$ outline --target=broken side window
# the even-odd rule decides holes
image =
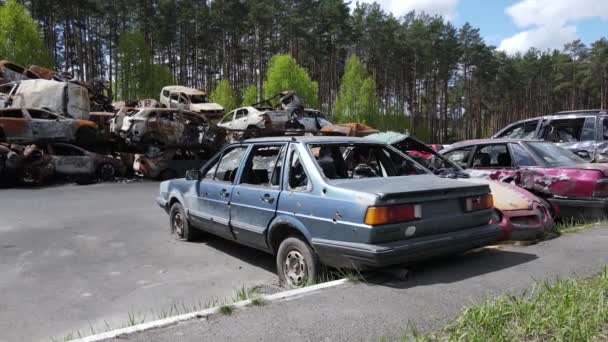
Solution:
[[[309,178],[305,169],[302,163],[298,152],[294,149],[291,153],[290,159],[289,170],[289,179],[288,186],[289,190],[302,192],[309,191],[311,186]]]
[[[499,135],[498,138],[519,139],[529,139],[534,138],[534,134],[536,130],[538,124],[538,120],[534,120],[532,121],[528,121],[514,125]]]
[[[241,181],[241,183],[255,185],[267,186],[276,185],[274,181],[271,185],[271,180],[279,182],[272,178],[280,178],[280,172],[275,172],[279,157],[286,145],[276,145],[274,146],[255,146],[250,155],[245,167]]]
[[[468,162],[470,158],[472,152],[474,148],[474,146],[469,146],[463,148],[452,151],[445,154],[444,155],[447,159],[461,167],[465,168],[468,167]]]
[[[485,146],[478,149],[473,158],[473,167],[478,168],[489,168],[512,167],[511,157],[507,148],[506,144],[495,144]]]
[[[247,149],[247,146],[238,146],[224,153],[220,159],[215,175],[213,179],[217,181],[233,182],[237,174],[243,158]]]
[[[54,120],[57,119],[57,116],[51,113],[44,111],[32,109],[28,109],[28,113],[29,113],[32,119],[50,120]]]
[[[585,123],[585,117],[581,118],[563,119],[551,120],[545,127],[543,133],[544,140],[555,142],[576,142],[581,141],[582,137],[583,127]]]

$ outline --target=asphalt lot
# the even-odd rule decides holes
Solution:
[[[519,294],[533,286],[537,281],[550,280],[556,277],[586,277],[601,271],[608,263],[608,228],[597,228],[592,230],[566,235],[556,239],[525,247],[506,247],[502,250],[491,249],[418,265],[412,269],[413,274],[409,280],[401,281],[383,277],[373,277],[365,282],[332,288],[293,300],[271,303],[261,307],[248,307],[229,316],[215,316],[205,320],[196,320],[161,329],[155,329],[118,339],[122,341],[297,341],[379,341],[383,338],[387,341],[400,341],[409,321],[422,333],[439,329],[460,313],[463,308],[503,293]]]
[[[108,183],[85,186],[66,185],[37,189],[0,189],[0,341],[38,341],[63,340],[66,335],[78,331],[89,334],[91,326],[95,331],[104,330],[107,324],[116,328],[127,325],[130,314],[150,320],[153,312],[168,311],[173,305],[196,305],[233,297],[237,288],[276,283],[273,256],[215,238],[206,238],[197,243],[176,242],[169,236],[168,217],[153,201],[159,185],[152,182],[122,184]]]

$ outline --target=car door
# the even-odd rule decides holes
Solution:
[[[247,129],[250,123],[248,121],[248,110],[244,108],[237,110],[235,116],[235,120],[234,118],[232,129],[242,130]]]
[[[313,111],[304,111],[301,117],[297,119],[299,123],[303,125],[305,130],[308,131],[318,131],[318,129],[316,119],[316,113]]]
[[[49,151],[53,160],[55,171],[59,174],[68,176],[73,175],[92,175],[95,171],[95,167],[93,158],[80,148],[66,144],[51,144],[49,147]]]
[[[28,114],[27,116],[22,109],[5,109],[0,112],[0,128],[4,137],[8,142],[15,143],[29,143],[35,140],[32,129],[31,121]]]
[[[178,108],[179,106],[179,93],[173,92],[170,93],[169,102],[169,108]]]
[[[281,172],[287,144],[256,144],[253,145],[244,165],[239,184],[235,186],[230,204],[230,223],[236,238],[245,244],[263,249],[267,248],[265,237],[265,232],[270,222],[275,216],[281,188]]]
[[[208,167],[201,181],[199,182],[196,203],[188,212],[189,216],[195,220],[201,228],[214,234],[220,236],[230,239],[235,239],[229,227],[230,215],[230,203],[235,181],[248,147],[248,145],[236,145],[226,149],[218,159]]]
[[[553,118],[544,122],[541,129],[542,139],[556,143],[557,145],[570,150],[589,162],[593,161],[595,153],[595,144],[599,137],[596,127],[598,127],[597,120],[597,116],[578,116],[570,118]]]
[[[467,146],[449,151],[445,153],[442,153],[448,160],[456,164],[460,167],[465,169],[470,167],[469,161],[470,162],[473,150],[474,150],[475,146]]]
[[[35,139],[40,141],[67,140],[67,127],[65,121],[60,121],[58,116],[52,113],[43,110],[31,109],[26,109],[27,112],[31,118],[32,130]]]

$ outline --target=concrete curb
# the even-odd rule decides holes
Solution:
[[[209,317],[218,314],[220,309],[224,304],[203,310],[179,315],[149,322],[135,325],[85,337],[72,340],[69,342],[94,342],[101,341],[152,329],[165,327],[189,320]],[[297,289],[289,290],[274,294],[259,296],[265,302],[269,302],[294,299],[324,289],[344,284],[348,282],[347,278],[337,280]],[[244,300],[229,304],[225,304],[237,309],[252,305],[252,300]]]

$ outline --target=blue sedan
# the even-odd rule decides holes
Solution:
[[[488,186],[467,183],[435,176],[407,156],[386,144],[357,138],[335,137],[274,137],[248,140],[227,146],[200,169],[187,172],[185,179],[176,179],[161,183],[157,203],[169,214],[171,232],[177,239],[190,241],[203,231],[276,255],[277,272],[281,283],[289,287],[299,287],[318,276],[322,265],[341,268],[366,268],[411,263],[434,256],[457,253],[493,243],[499,238],[500,228],[489,224],[493,203]]]

